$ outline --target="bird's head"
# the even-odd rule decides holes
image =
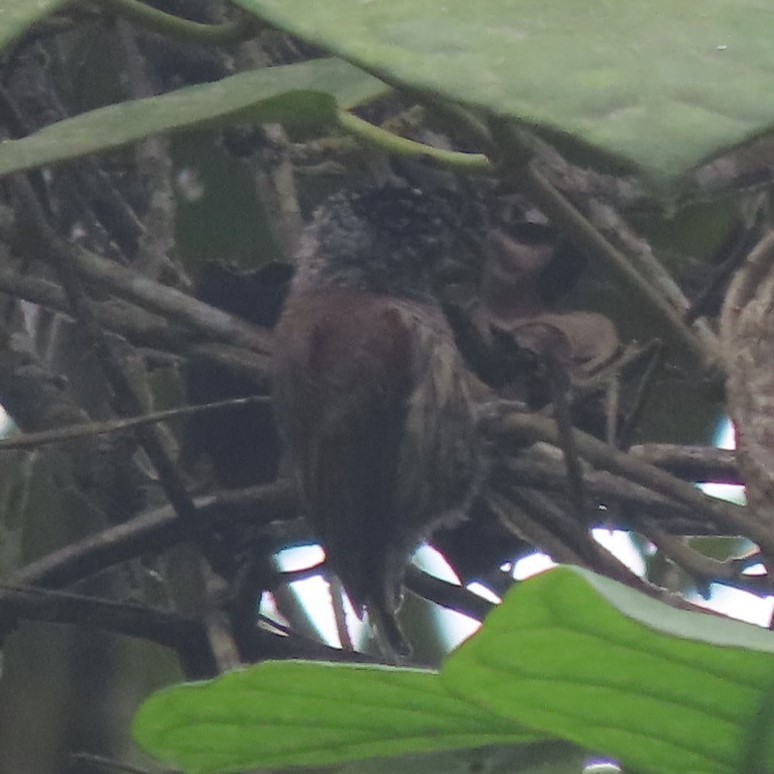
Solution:
[[[430,196],[415,188],[391,186],[358,191],[345,191],[330,197],[316,212],[302,242],[298,257],[299,282],[358,288],[369,292],[401,296],[422,296],[431,294],[433,273],[438,263],[452,248],[455,239],[453,206],[447,198]]]

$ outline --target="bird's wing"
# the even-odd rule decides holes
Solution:
[[[413,388],[415,356],[411,321],[394,305],[385,300],[342,294],[299,298],[287,308],[276,333],[275,405],[297,472],[308,513],[355,606],[371,602],[393,608],[397,601],[384,600],[384,595],[397,597],[398,589],[388,588],[392,579],[386,578],[385,547],[395,545],[396,518],[395,507],[398,460],[405,430],[408,401]]]

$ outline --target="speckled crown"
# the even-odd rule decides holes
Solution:
[[[332,196],[316,211],[313,221],[306,233],[298,255],[299,282],[310,281],[361,287],[370,291],[408,295],[424,295],[430,292],[432,271],[437,262],[448,254],[454,240],[454,213],[451,205],[445,198],[429,196],[420,190],[406,187],[384,187],[358,191],[343,191]]]

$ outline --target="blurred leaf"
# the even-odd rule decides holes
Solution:
[[[177,136],[172,144],[177,197],[176,216],[177,249],[186,268],[193,276],[199,276],[203,265],[209,262],[234,265],[250,269],[282,259],[282,254],[274,243],[264,209],[257,195],[254,174],[243,160],[235,157],[209,132],[193,132]]]
[[[128,701],[133,700],[129,685],[137,685],[154,668],[148,654],[151,648],[172,667],[173,657],[158,646],[144,646],[143,673],[126,671],[119,680],[116,648],[122,640],[99,630],[23,619],[12,623],[13,609],[6,608],[3,624],[14,630],[3,644],[3,671],[0,697],[0,772],[25,770],[44,773],[62,771],[74,740],[89,738],[106,739],[127,725]],[[74,477],[76,451],[58,446],[18,455],[4,451],[0,457],[2,519],[20,533],[21,543],[14,557],[15,569],[103,528],[102,515]],[[90,580],[87,593],[97,596],[109,586],[105,576]],[[22,460],[15,478],[8,482],[5,477],[13,475],[5,463],[15,457]],[[2,580],[14,582],[13,572]]]
[[[444,684],[458,695],[502,716],[568,740],[620,761],[624,766],[654,772],[736,772],[761,703],[774,680],[774,635],[766,630],[730,620],[674,609],[608,579],[575,568],[559,568],[520,584],[488,618],[482,630],[451,655],[441,673]],[[774,762],[774,749],[765,750],[770,767]]]
[[[473,6],[466,0],[395,0],[385,3],[344,0],[310,3],[306,0],[236,0],[240,6],[275,25],[394,81],[574,138],[637,167],[659,189],[674,187],[690,168],[712,155],[770,130],[774,121],[774,103],[769,98],[774,82],[774,15],[769,4],[746,0],[624,0],[577,3],[570,0],[493,0]]]
[[[132,730],[138,743],[165,763],[192,772],[235,771],[269,767],[335,764],[365,758],[529,741],[542,737],[447,694],[436,673],[414,669],[305,662],[266,662],[246,670],[232,672],[206,683],[178,685],[155,694],[141,707]]]
[[[717,256],[740,222],[739,201],[725,199],[711,202],[703,201],[694,203],[668,215],[661,212],[652,212],[631,215],[630,221],[640,235],[646,238],[664,264],[681,280],[693,262],[702,273],[701,280],[706,281],[706,268]]]
[[[297,64],[280,66],[242,73],[217,82],[183,88],[169,94],[126,102],[101,108],[52,124],[25,138],[0,143],[0,175],[120,147],[154,134],[212,128],[238,123],[277,122],[292,125],[321,123],[333,119],[336,107],[352,107],[384,94],[389,87],[339,59],[317,59]]]
[[[4,49],[34,23],[54,13],[66,4],[68,0],[6,0],[0,0],[0,49]]]
[[[692,549],[706,556],[722,561],[743,556],[754,549],[754,544],[745,538],[733,537],[724,537],[695,536],[685,539]]]

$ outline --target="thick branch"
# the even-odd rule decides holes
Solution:
[[[132,559],[150,553],[157,554],[186,540],[182,526],[171,507],[167,506],[145,513],[126,522],[66,546],[22,567],[13,574],[9,582],[15,585],[43,585],[49,587],[63,587]],[[259,525],[266,525],[273,520],[287,520],[293,516],[295,501],[292,488],[286,481],[274,484],[220,493],[195,500],[201,519],[210,521],[215,526],[239,521]],[[298,529],[295,536],[301,541],[306,532]]]
[[[144,308],[161,315],[208,337],[268,354],[271,350],[270,337],[266,331],[196,299],[182,292],[156,282],[142,275],[106,260],[82,247],[72,246],[72,258],[74,266],[82,278]]]
[[[764,525],[751,518],[744,508],[714,499],[704,494],[693,486],[672,476],[666,472],[621,452],[589,435],[578,431],[574,431],[577,447],[580,455],[597,467],[608,470],[655,491],[694,511],[700,517],[708,519],[723,529],[733,530],[757,542],[765,551],[774,553],[774,533]],[[509,434],[525,443],[544,441],[557,446],[559,441],[554,421],[537,415],[513,414],[504,419],[499,428],[492,428],[499,434]]]
[[[736,484],[743,484],[736,462],[736,453],[732,450],[703,446],[693,446],[651,443],[634,446],[628,451],[632,456],[666,470],[676,476],[689,481]]]

